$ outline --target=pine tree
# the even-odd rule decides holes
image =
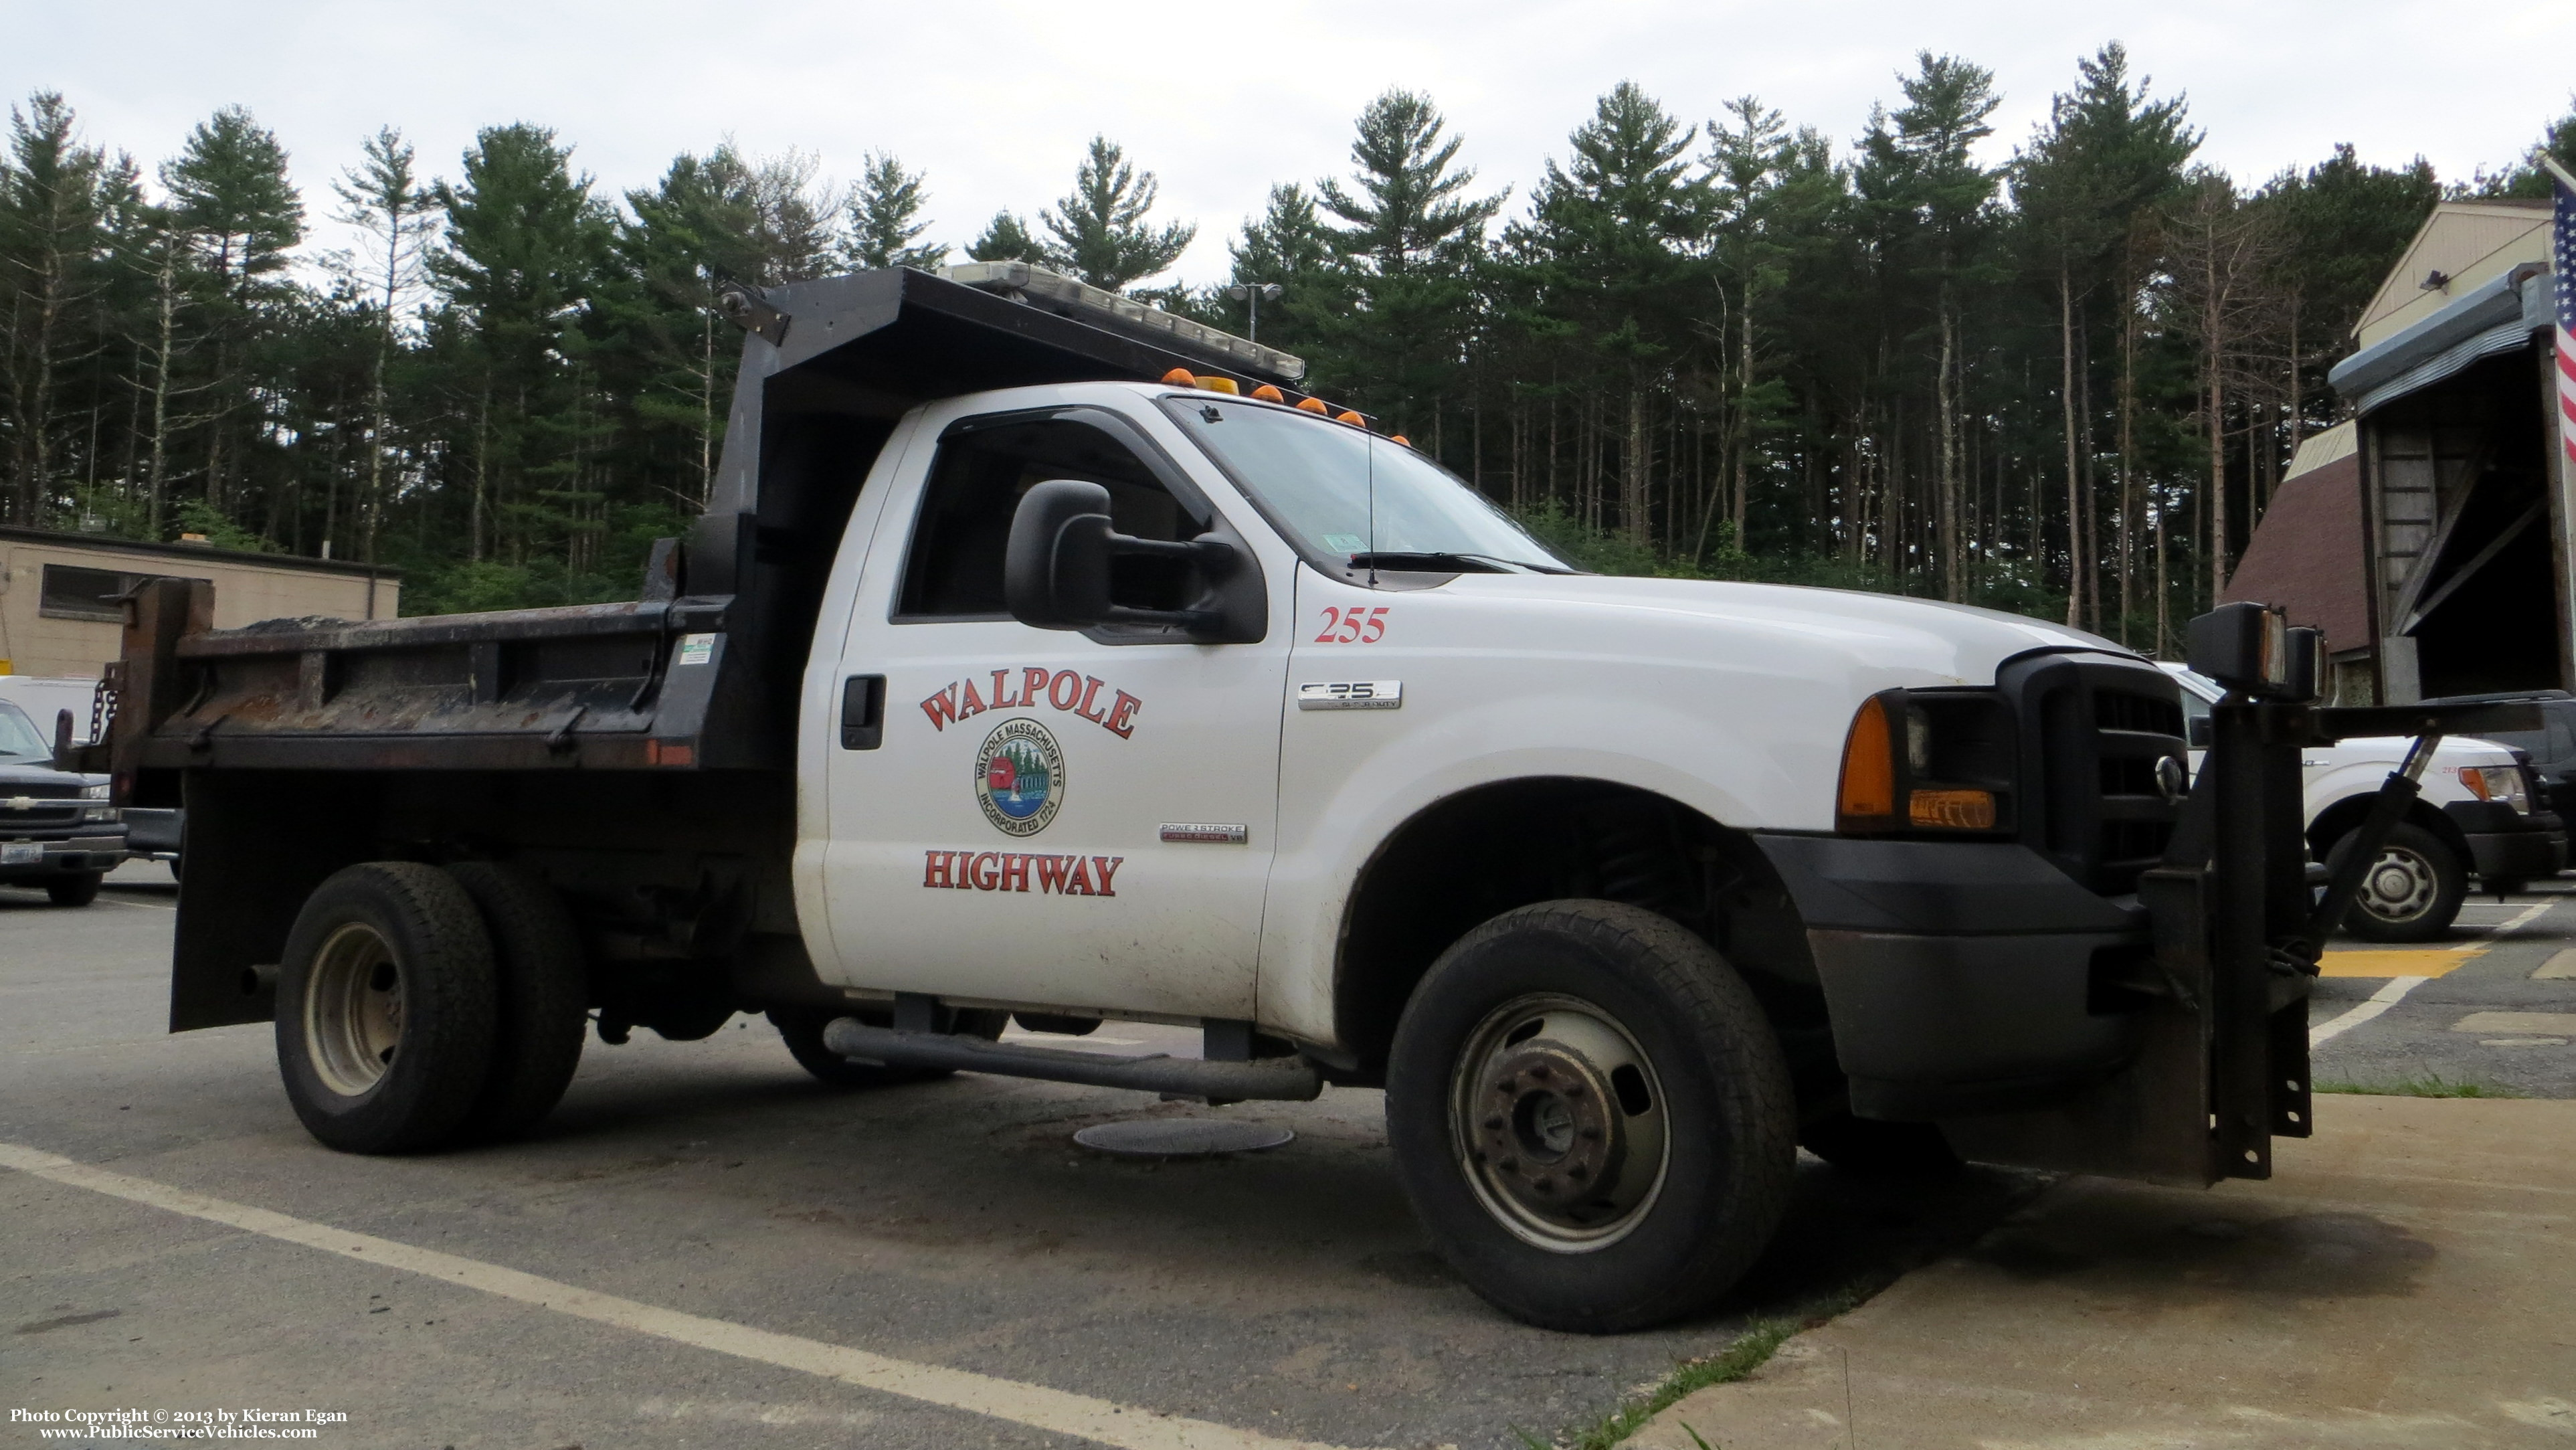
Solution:
[[[1294,351],[1314,335],[1316,318],[1336,314],[1347,305],[1347,291],[1328,232],[1318,217],[1313,198],[1296,182],[1271,186],[1262,216],[1246,223],[1238,240],[1229,244],[1232,285],[1249,287],[1276,284],[1282,296],[1261,306],[1262,331],[1271,344]],[[1215,324],[1238,333],[1251,328],[1251,298],[1233,299],[1221,289],[1211,300]]]
[[[846,256],[851,266],[866,269],[902,266],[934,271],[945,263],[948,252],[946,245],[917,243],[930,227],[918,218],[928,201],[923,173],[907,171],[891,153],[870,152],[847,207],[849,238]]]
[[[1445,120],[1427,96],[1396,89],[1373,99],[1357,120],[1351,158],[1356,167],[1351,186],[1327,178],[1316,189],[1320,206],[1343,224],[1327,228],[1351,278],[1353,305],[1329,330],[1331,366],[1364,401],[1409,434],[1437,424],[1444,397],[1461,382],[1460,359],[1477,316],[1474,269],[1483,256],[1486,225],[1499,210],[1505,195],[1468,197],[1476,172],[1456,165],[1462,138],[1443,136]]]
[[[346,170],[333,186],[343,205],[334,218],[370,238],[366,251],[338,253],[334,268],[370,309],[375,348],[370,368],[366,473],[356,521],[361,557],[372,561],[385,498],[385,465],[392,446],[388,383],[402,319],[428,282],[427,258],[438,223],[433,197],[417,175],[414,148],[390,125],[364,141],[362,162]],[[327,502],[322,534],[326,544],[336,533],[336,487]]]
[[[432,194],[446,213],[446,245],[431,261],[462,342],[460,402],[473,419],[468,454],[472,480],[467,529],[467,558],[479,562],[506,534],[513,563],[525,563],[530,529],[544,520],[537,489],[560,478],[577,447],[580,428],[568,325],[588,296],[609,239],[607,219],[589,194],[590,178],[571,172],[569,148],[559,148],[550,129],[518,123],[484,129],[463,159],[461,183],[438,182]]]
[[[179,224],[202,240],[209,268],[226,294],[239,296],[248,283],[280,272],[303,235],[304,208],[287,175],[287,156],[273,134],[259,127],[245,109],[225,106],[193,130],[181,155],[162,169],[162,180]]]
[[[1041,214],[1041,221],[1054,240],[1045,247],[1049,264],[1095,287],[1119,292],[1132,282],[1166,271],[1195,238],[1196,226],[1177,222],[1156,228],[1144,220],[1156,201],[1159,183],[1151,172],[1139,172],[1126,159],[1122,149],[1102,136],[1094,136],[1076,174],[1074,190]]]
[[[2142,218],[2181,186],[2184,166],[2200,139],[2186,124],[2184,97],[2150,100],[2145,79],[2131,86],[2125,49],[2114,42],[2079,64],[2078,86],[2053,98],[2050,117],[2011,166],[2015,205],[2057,304],[2060,387],[2068,516],[2069,624],[2100,621],[2098,569],[2093,566],[2096,536],[2087,523],[2086,450],[2079,360],[2087,350],[2079,333],[2079,312],[2098,287],[2111,286],[2125,329],[2132,306],[2125,300],[2137,285],[2137,248],[2130,244]],[[2124,415],[2135,386],[2125,367],[2120,386]],[[2124,483],[2121,502],[2124,533],[2131,501]],[[2125,582],[2129,565],[2125,548],[2120,569]]]
[[[1667,374],[1695,337],[1687,322],[1690,289],[1706,280],[1698,250],[1710,219],[1710,192],[1686,156],[1696,137],[1634,83],[1623,83],[1597,101],[1595,114],[1570,134],[1567,163],[1548,162],[1533,199],[1530,223],[1508,230],[1506,247],[1529,260],[1543,309],[1565,321],[1588,355],[1586,363],[1608,368],[1626,417],[1618,444],[1621,526],[1631,545],[1646,546],[1653,536],[1650,485],[1654,459],[1648,432],[1649,393],[1667,386]]]
[[[968,245],[966,250],[970,258],[980,261],[1021,261],[1044,265],[1053,265],[1047,248],[1032,235],[1018,217],[1007,211],[998,212],[983,232]]]
[[[6,381],[10,479],[7,517],[14,523],[40,525],[54,500],[60,465],[58,433],[64,416],[60,395],[67,374],[96,349],[84,324],[108,279],[104,271],[111,219],[120,189],[131,190],[130,168],[112,164],[101,150],[78,143],[74,115],[58,92],[37,92],[24,110],[12,107],[9,153],[0,166],[0,281],[8,288],[5,347],[0,347],[0,381]]]

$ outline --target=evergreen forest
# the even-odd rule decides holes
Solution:
[[[573,140],[531,121],[490,126],[455,160],[423,157],[390,125],[320,194],[298,191],[277,138],[237,106],[207,116],[176,155],[149,165],[89,134],[66,97],[41,92],[12,107],[0,196],[0,517],[13,524],[384,563],[404,570],[407,614],[633,598],[650,539],[683,531],[715,472],[740,335],[713,307],[721,290],[871,267],[1025,258],[1244,333],[1308,358],[1312,388],[1427,450],[1587,568],[1898,591],[2043,615],[2160,649],[2221,584],[2300,442],[2341,416],[2325,377],[2382,277],[2438,199],[2547,196],[2544,152],[2576,165],[2576,114],[2497,140],[2502,166],[2461,178],[2365,164],[2347,147],[2250,178],[2206,166],[2186,96],[2160,93],[2116,43],[2078,61],[2040,126],[2013,146],[1991,141],[1995,78],[1967,59],[1923,53],[1851,136],[1789,119],[1757,98],[1656,97],[1621,83],[1575,123],[1527,196],[1483,185],[1433,97],[1395,89],[1364,108],[1334,175],[1281,182],[1231,240],[1232,278],[1203,288],[1162,283],[1197,224],[1159,216],[1150,160],[1103,136],[1077,149],[1067,194],[949,239],[923,221],[934,180],[879,152],[841,181],[805,152],[681,154],[653,186],[614,195],[581,169]]]

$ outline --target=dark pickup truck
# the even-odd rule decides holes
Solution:
[[[109,780],[104,774],[80,774],[54,768],[56,751],[19,707],[0,701],[0,885],[42,887],[56,906],[85,906],[96,898],[104,873],[123,863],[127,852],[126,829],[109,797]]]

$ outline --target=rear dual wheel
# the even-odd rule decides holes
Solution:
[[[522,1131],[552,1109],[578,1060],[585,1007],[579,948],[560,905],[542,884],[489,865],[470,864],[451,872],[416,862],[377,862],[347,868],[331,877],[308,898],[290,934],[279,977],[276,1034],[281,1073],[296,1115],[319,1141],[342,1151],[380,1154],[422,1150],[460,1138],[489,1138]]]
[[[1651,911],[1604,901],[1560,901],[1518,909],[1487,922],[1448,949],[1417,988],[1398,1026],[1387,1081],[1388,1134],[1407,1195],[1444,1257],[1478,1293],[1514,1316],[1548,1328],[1597,1333],[1643,1328],[1701,1310],[1738,1279],[1768,1241],[1784,1208],[1796,1157],[1794,1100],[1785,1059],[1751,991],[1707,942]]]

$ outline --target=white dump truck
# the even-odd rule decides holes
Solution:
[[[317,1139],[350,1152],[412,1151],[524,1129],[560,1096],[587,1037],[706,1037],[738,1012],[765,1012],[817,1077],[861,1085],[969,1069],[1232,1101],[1383,1088],[1395,1169],[1440,1251],[1494,1304],[1536,1323],[1597,1332],[1657,1323],[1707,1305],[1760,1254],[1784,1210],[1798,1144],[1854,1167],[1919,1167],[1955,1153],[2200,1182],[2266,1173],[2272,1133],[2305,1133],[2304,974],[2277,966],[2299,911],[2238,892],[2227,852],[2281,847],[2254,787],[2267,747],[2227,744],[2230,719],[2319,731],[2277,615],[2230,614],[2202,663],[2232,684],[2204,797],[2254,802],[2194,834],[2176,682],[2102,638],[1993,612],[1863,593],[1582,575],[1425,456],[1300,388],[1298,360],[1015,263],[938,276],[896,269],[732,296],[748,335],[715,502],[689,538],[657,548],[637,602],[496,614],[209,629],[206,585],[163,580],[134,597],[106,753],[124,805],[186,808],[171,1028],[273,1020],[289,1099]],[[997,1039],[1007,1020],[1061,1034],[1116,1017],[1203,1028],[1201,1056],[1130,1058]]]

